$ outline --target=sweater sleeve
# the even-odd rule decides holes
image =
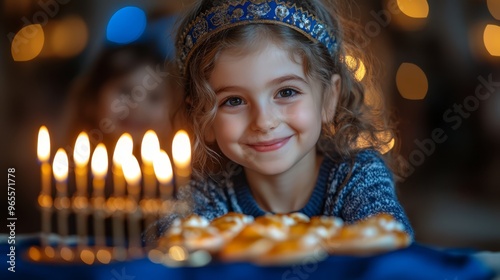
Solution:
[[[392,215],[397,220],[403,224],[407,233],[413,238],[413,231],[405,213],[397,198],[392,174],[378,153],[373,151],[366,151],[359,154],[353,168],[347,183],[340,191],[336,199],[336,209],[333,211],[338,214],[345,222],[350,223],[368,218],[370,216],[380,213],[387,213]]]

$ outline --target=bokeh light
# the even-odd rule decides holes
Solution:
[[[424,99],[427,93],[428,89],[428,81],[426,75],[422,69],[418,66],[414,64],[410,63],[402,63],[399,68],[397,72],[396,82],[398,90],[403,98],[411,100],[419,100]]]
[[[43,29],[40,24],[32,24],[26,26],[19,31],[14,37],[12,41],[11,48],[11,53],[14,61],[28,61],[33,59],[37,57],[40,53],[43,48],[45,41],[45,37]]]
[[[491,14],[495,19],[500,20],[500,0],[487,0],[487,5],[489,10]]]
[[[484,32],[483,36],[484,44],[488,52],[493,56],[500,56],[500,26],[491,24],[488,24],[485,29]]]
[[[123,8],[119,10],[113,15],[108,23],[107,28],[107,39],[112,42],[122,44],[126,44],[132,42],[136,40],[142,35],[145,30],[146,26],[146,15],[144,11],[137,7],[129,6]]]
[[[88,41],[88,30],[86,25],[82,18],[78,16],[70,16],[57,22],[52,30],[50,37],[50,46],[52,54],[61,57],[71,57],[80,54],[86,46]]]
[[[400,10],[406,15],[412,18],[427,18],[427,17],[429,13],[429,6],[427,0],[397,0],[397,3]]]
[[[386,21],[390,25],[405,31],[414,31],[423,29],[426,25],[428,18],[428,9],[426,14],[424,8],[414,8],[415,5],[420,5],[417,3],[412,3],[412,0],[384,0],[384,5],[387,18]],[[413,17],[409,15],[417,16],[419,17]],[[425,4],[419,4],[424,6]]]
[[[365,77],[366,73],[366,68],[363,62],[359,59],[357,59],[351,56],[347,55],[345,58],[345,61],[347,65],[351,70],[351,71],[355,71],[354,75],[357,80],[360,81]]]

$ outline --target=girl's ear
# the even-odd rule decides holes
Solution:
[[[341,78],[339,74],[334,74],[331,79],[331,86],[326,89],[325,96],[322,113],[322,121],[325,123],[332,121],[335,115],[337,105],[341,90]]]

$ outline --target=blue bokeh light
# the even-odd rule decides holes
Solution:
[[[120,44],[125,44],[130,43],[138,39],[142,35],[145,30],[147,21],[145,12],[141,9],[137,7],[131,6],[127,6],[115,12],[109,21],[107,27],[107,39],[112,42]]]

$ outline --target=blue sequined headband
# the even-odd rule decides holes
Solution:
[[[337,46],[336,38],[326,24],[310,13],[306,10],[293,4],[284,1],[254,0],[228,0],[225,4],[214,7],[202,13],[191,22],[184,30],[181,34],[177,47],[178,51],[178,64],[181,72],[184,76],[186,66],[193,52],[201,43],[211,36],[223,30],[236,26],[254,23],[260,23],[277,24],[287,26],[299,32],[315,42],[319,42],[324,45],[332,56],[336,52]]]

